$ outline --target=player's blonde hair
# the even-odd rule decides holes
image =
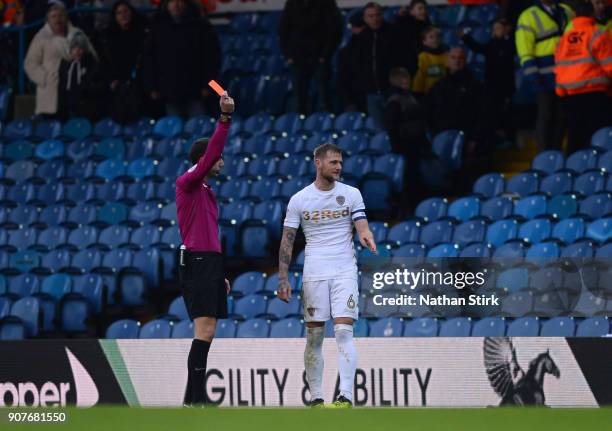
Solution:
[[[317,147],[316,147],[313,153],[315,159],[322,159],[326,158],[328,152],[330,152],[342,155],[342,149],[336,145],[331,143],[325,143]]]

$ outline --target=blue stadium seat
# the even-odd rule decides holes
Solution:
[[[45,120],[41,121],[36,121],[33,134],[36,138],[43,140],[54,139],[61,135],[62,126],[60,120]]]
[[[612,193],[601,193],[599,194],[591,195],[583,200],[580,204],[580,214],[591,219],[598,219],[612,214]]]
[[[457,170],[461,167],[462,161],[463,147],[465,139],[464,132],[457,130],[447,130],[437,134],[433,139],[432,145],[432,149],[442,163],[448,168],[452,170]]]
[[[92,178],[95,172],[96,166],[94,162],[90,160],[81,160],[72,163],[74,164],[69,165],[66,176],[68,181],[72,183],[77,183],[83,179],[83,178],[88,179]]]
[[[373,174],[368,174],[361,180],[361,191],[365,205],[369,211],[376,212],[387,212],[391,210],[390,200],[392,195],[392,186],[389,178],[385,175],[378,173]]]
[[[552,237],[556,238],[565,243],[570,244],[583,237],[585,232],[585,221],[581,218],[569,218],[556,223],[552,232]]]
[[[22,250],[11,254],[9,259],[8,268],[4,269],[5,271],[17,273],[22,273],[31,272],[35,269],[39,267],[40,263],[40,257],[38,252],[34,250]]]
[[[121,304],[128,306],[136,306],[145,304],[146,283],[143,276],[138,274],[127,274],[120,278],[120,284],[119,289],[121,297]]]
[[[12,304],[12,300],[11,299],[6,297],[0,296],[0,321],[5,317],[9,315],[10,313],[10,309]]]
[[[537,244],[549,238],[552,231],[552,224],[550,220],[545,218],[543,219],[535,219],[526,221],[519,227],[518,238],[528,243]]]
[[[243,130],[253,135],[265,133],[271,130],[274,123],[274,119],[271,115],[263,113],[259,113],[251,116],[247,118],[243,125]]]
[[[66,243],[68,236],[68,232],[65,228],[58,226],[54,226],[46,229],[40,232],[37,239],[36,244],[36,249],[40,251],[45,252],[49,251]]]
[[[598,168],[607,172],[608,172],[612,171],[612,150],[608,150],[608,151],[600,155],[598,161]],[[612,177],[609,177],[608,185],[607,190],[612,190],[609,185],[611,180],[609,179]]]
[[[491,257],[492,251],[492,247],[488,244],[480,242],[482,243],[473,243],[461,249],[460,256],[462,258],[487,258]]]
[[[118,181],[111,181],[96,185],[95,186],[95,200],[101,204],[117,202],[122,200],[125,196],[125,187],[123,183]]]
[[[265,314],[266,310],[267,302],[265,297],[260,295],[255,294],[251,294],[239,299],[235,302],[234,310],[234,314],[243,320],[260,316]]]
[[[126,173],[126,169],[125,162],[120,160],[112,159],[108,159],[103,161],[98,165],[96,167],[95,171],[95,175],[107,181],[111,181],[117,178],[123,177]]]
[[[260,203],[254,206],[252,218],[258,220],[266,225],[274,240],[280,239],[282,230],[281,226],[284,213],[283,205],[281,202],[274,200],[268,200]]]
[[[269,331],[269,324],[266,320],[262,319],[250,319],[246,321],[241,323],[240,323],[237,329],[236,336],[238,338],[267,338]]]
[[[403,330],[403,323],[401,319],[392,317],[388,317],[372,322],[370,325],[370,337],[401,337]]]
[[[12,230],[9,234],[6,248],[10,249],[13,251],[22,250],[33,247],[36,243],[37,233],[35,229],[24,227],[13,231]]]
[[[608,335],[610,332],[610,324],[607,317],[603,316],[598,316],[596,317],[590,317],[579,323],[576,333],[576,337],[600,337]],[[611,143],[612,146],[612,140]]]
[[[24,325],[21,320],[15,317],[10,316],[0,320],[0,340],[21,340],[26,338],[26,330]]]
[[[126,149],[125,148],[125,143],[123,139],[119,137],[110,137],[104,139],[98,143],[95,147],[94,153],[92,159],[100,161],[107,159],[116,159],[123,160],[125,156]]]
[[[372,161],[370,156],[364,155],[358,155],[347,158],[344,163],[343,172],[343,176],[350,176],[354,177],[359,178],[368,173],[372,171]]]
[[[190,319],[189,318],[188,312],[186,308],[183,296],[179,296],[174,299],[170,305],[168,310],[168,314],[177,318],[180,320]]]
[[[99,250],[91,249],[83,249],[75,254],[72,258],[70,265],[71,272],[83,274],[101,266],[102,262],[102,254]]]
[[[529,286],[529,271],[525,268],[513,268],[501,272],[498,277],[496,283],[496,289],[501,291],[505,294],[513,294],[525,289]]]
[[[8,229],[18,229],[22,230],[27,227],[31,226],[35,226],[39,215],[38,210],[34,205],[21,205],[11,210],[2,226]],[[33,244],[29,241],[25,244],[19,244],[18,242],[10,243],[8,244],[17,248],[29,247]],[[30,239],[30,230],[27,230],[22,233]],[[9,241],[11,241],[10,237],[9,235]]]
[[[440,243],[451,242],[454,228],[453,222],[446,220],[438,220],[440,221],[431,222],[421,228],[420,241],[428,247],[430,247]]]
[[[422,317],[409,320],[405,322],[403,336],[408,337],[434,337],[438,335],[439,327],[438,320],[434,318],[428,317]]]
[[[472,196],[456,199],[448,208],[447,215],[459,221],[466,221],[478,215],[480,211],[480,201],[478,197]]]
[[[101,276],[97,274],[84,274],[74,278],[74,285],[72,291],[79,294],[87,300],[90,308],[95,314],[98,314],[102,311],[105,304],[105,299],[104,297],[105,293],[104,282]]]
[[[109,273],[113,273],[117,274],[121,270],[125,268],[131,267],[134,255],[132,251],[127,249],[113,249],[105,254],[102,260],[101,268],[99,268],[99,272]]]
[[[505,187],[505,181],[504,176],[500,173],[495,172],[495,173],[486,174],[477,179],[473,187],[473,193],[474,193],[484,198],[492,198],[498,195],[504,191]]]
[[[244,198],[248,196],[249,188],[249,181],[245,179],[241,178],[233,178],[223,183],[219,191],[219,198],[229,201],[230,199],[234,199],[239,200]]]
[[[44,179],[47,181],[52,181],[59,180],[66,175],[66,166],[65,162],[62,158],[61,160],[49,160],[45,161],[38,166],[36,170],[35,176],[38,178]]]
[[[185,338],[192,339],[194,336],[194,327],[193,322],[187,319],[181,321],[173,323],[172,329],[171,338]],[[217,326],[219,326],[222,321],[218,321]],[[218,336],[215,337],[219,338]]]
[[[510,337],[521,337],[538,336],[540,331],[540,323],[537,317],[530,316],[528,317],[521,317],[514,320],[509,323],[506,335]]]
[[[42,323],[40,318],[41,316],[39,300],[36,298],[29,295],[17,300],[12,304],[10,314],[21,319],[24,325],[27,337],[32,337],[38,334]]]
[[[591,146],[603,149],[604,150],[612,150],[612,127],[604,127],[595,132],[592,136],[591,141]]]
[[[62,135],[71,140],[78,140],[83,139],[90,135],[93,131],[93,127],[91,123],[85,118],[73,118],[64,123],[62,130]]]
[[[160,219],[160,208],[157,203],[145,202],[140,202],[129,210],[128,224],[134,227],[141,226],[152,223],[155,221]]]
[[[155,163],[151,158],[144,157],[131,161],[127,168],[127,175],[135,179],[135,180],[139,180],[153,176],[155,171]]]
[[[66,221],[67,217],[67,208],[62,204],[55,204],[45,207],[40,213],[38,218],[38,222],[42,228],[57,226],[62,225]]]
[[[252,218],[252,214],[253,208],[252,203],[246,202],[234,201],[236,202],[231,202],[224,206],[221,219],[227,221],[233,225],[239,226],[245,221]]]
[[[595,316],[605,311],[606,301],[605,295],[601,295],[600,293],[594,294],[586,290],[582,290],[572,308],[571,313],[572,316],[583,317]]]
[[[315,112],[306,118],[303,125],[304,130],[315,132],[330,130],[334,128],[334,114],[327,112]]]
[[[137,339],[140,329],[140,324],[138,321],[130,319],[122,319],[114,322],[107,328],[105,338],[110,339]]]
[[[264,291],[268,293],[270,296],[276,292],[278,285],[278,273],[275,273],[267,277],[264,287]],[[288,275],[289,282],[292,287],[293,294],[297,294],[301,287],[301,280],[297,273],[290,272]]]
[[[472,327],[471,320],[465,317],[457,317],[442,322],[440,326],[439,335],[441,337],[461,337],[470,336],[471,331]]]
[[[154,189],[154,194],[150,199],[158,203],[165,204],[175,201],[176,198],[175,185],[174,181],[166,181],[163,183],[158,185]],[[129,188],[128,191],[132,196],[137,197],[136,190],[142,190],[141,187]]]
[[[281,196],[281,189],[282,181],[277,178],[272,177],[267,179],[264,174],[263,178],[256,181],[251,184],[249,191],[246,197],[251,200],[256,202],[260,202],[272,199]]]
[[[303,336],[304,332],[304,326],[300,320],[296,318],[287,318],[282,320],[276,321],[271,323],[269,338],[299,338]]]
[[[130,137],[140,138],[148,136],[153,133],[153,128],[155,124],[155,120],[147,117],[141,117],[140,119],[125,126],[123,130],[123,135]]]
[[[120,135],[122,133],[122,129],[121,125],[115,122],[109,118],[105,118],[98,121],[94,126],[93,134],[102,137],[111,137]]]
[[[301,304],[298,295],[293,295],[291,300],[287,303],[276,297],[272,299],[268,302],[266,313],[268,315],[273,319],[283,319],[287,317],[297,316],[301,316]]]
[[[70,143],[66,149],[66,154],[67,158],[75,162],[83,161],[93,156],[95,150],[95,146],[98,140],[94,138],[88,137],[89,138],[80,139]]]
[[[70,267],[72,256],[68,250],[55,250],[48,253],[42,257],[41,263],[41,267],[38,272],[45,273],[53,273],[58,272]]]
[[[152,157],[155,152],[155,150],[159,143],[160,142],[153,137],[150,136],[145,138],[141,138],[131,142],[129,146],[126,148],[126,152],[125,159],[130,162],[143,158]]]
[[[333,128],[340,131],[344,132],[355,131],[360,129],[364,126],[365,118],[366,118],[365,114],[357,112],[344,112],[335,118]]]
[[[129,243],[133,248],[138,249],[149,247],[160,242],[161,240],[161,228],[157,226],[150,225],[146,225],[136,229],[131,232],[130,237]]]
[[[608,243],[604,245],[599,247],[596,251],[596,258],[601,259],[603,259],[612,258],[612,243]],[[608,226],[610,222],[608,220]],[[612,234],[608,236],[612,237]],[[589,235],[591,235],[590,232]]]
[[[101,231],[98,238],[98,247],[104,250],[109,250],[121,246],[123,246],[129,243],[130,234],[130,230],[127,226],[119,225],[113,225],[109,226]]]
[[[189,135],[202,136],[211,136],[214,131],[216,123],[214,119],[208,116],[204,115],[200,115],[189,118],[184,125],[183,132]]]
[[[19,160],[21,161],[16,161],[10,164],[6,169],[4,177],[10,183],[22,183],[34,179],[36,170],[36,165],[34,162],[27,160]]]
[[[475,322],[473,326],[471,335],[478,337],[503,337],[506,332],[506,324],[505,320],[501,317],[485,317]]]
[[[368,149],[369,139],[367,134],[363,132],[356,132],[352,131],[354,132],[349,132],[341,137],[340,138],[337,143],[347,157],[360,153],[364,152]]]
[[[277,132],[286,133],[289,135],[293,134],[299,131],[302,127],[302,123],[305,117],[302,115],[295,113],[286,113],[279,117],[274,121],[273,130]]]
[[[540,192],[544,193],[550,196],[555,196],[570,192],[572,189],[574,179],[574,175],[570,172],[566,171],[554,173],[543,178],[540,183]]]
[[[529,287],[532,291],[542,292],[551,292],[562,288],[563,282],[563,270],[559,267],[551,266],[549,267],[543,267],[538,270],[533,272],[530,274]]]
[[[515,220],[498,220],[488,226],[487,231],[486,237],[486,241],[495,247],[499,246],[510,240],[516,239],[518,231],[518,222]]]
[[[170,338],[171,333],[172,329],[172,323],[166,320],[162,319],[155,319],[144,324],[141,328],[139,334],[139,339],[163,339]]]
[[[417,207],[415,211],[415,216],[420,219],[426,222],[435,221],[446,216],[448,207],[448,202],[446,198],[432,197],[434,198],[429,198],[420,202]]]
[[[167,116],[159,119],[154,126],[153,133],[165,137],[172,137],[177,135],[181,133],[183,129],[183,121],[180,117],[176,116]]]
[[[407,243],[395,249],[392,249],[392,254],[395,260],[397,258],[404,258],[415,259],[419,260],[425,257],[427,248],[422,243]]]
[[[12,121],[5,126],[3,132],[3,136],[11,140],[23,138],[24,139],[33,136],[34,125],[31,120],[27,119],[19,119]]]
[[[562,195],[555,196],[548,201],[547,213],[556,219],[561,220],[566,219],[574,215],[578,210],[578,202],[576,196],[572,194],[566,194]]]
[[[68,204],[73,206],[77,206],[81,205],[85,202],[91,201],[95,199],[95,189],[93,185],[89,183],[81,182],[80,183],[68,185],[65,189],[65,198]]]
[[[238,326],[237,322],[231,319],[221,319],[223,320],[218,320],[215,334],[215,338],[235,338]]]
[[[506,196],[502,196],[498,197],[493,197],[482,203],[481,208],[480,215],[488,220],[493,221],[497,221],[505,218],[511,215],[513,210],[513,202],[511,198]]]
[[[515,202],[514,207],[514,215],[518,216],[527,220],[535,218],[546,214],[547,210],[547,199],[545,195],[539,194],[525,197]]]
[[[525,197],[529,195],[538,191],[539,181],[539,175],[534,172],[523,172],[525,173],[520,173],[514,176],[507,181],[506,188],[506,192],[516,194],[522,197]]]
[[[34,156],[39,159],[46,161],[64,157],[64,142],[54,139],[50,139],[52,140],[47,140],[37,145],[34,152]]]
[[[429,258],[438,258],[459,257],[459,246],[455,244],[443,243],[433,247],[428,251],[427,256]]]
[[[156,167],[155,175],[166,178],[174,182],[174,179],[183,174],[188,168],[188,162],[179,158],[165,157],[159,163]]]
[[[34,146],[31,142],[23,140],[18,140],[10,143],[5,146],[2,153],[3,157],[9,161],[13,162],[18,161],[24,161],[33,157],[34,153]]]
[[[567,158],[565,168],[572,171],[578,174],[580,174],[588,170],[594,169],[597,167],[598,151],[594,149],[586,149],[577,151],[572,154]]]
[[[14,207],[19,205],[23,205],[35,202],[35,189],[33,185],[26,183],[21,184],[16,184],[9,188],[6,194],[4,202],[6,206]]]
[[[95,205],[83,202],[80,202],[74,207],[69,210],[68,216],[65,224],[66,227],[74,229],[78,227],[87,225],[93,223],[96,219],[97,213],[97,209]],[[92,190],[92,196],[93,194],[93,188]]]
[[[590,258],[594,256],[595,250],[595,245],[592,241],[588,240],[581,241],[575,242],[562,248],[561,257],[572,258]]]
[[[522,241],[510,241],[496,248],[493,254],[493,258],[499,259],[503,260],[499,263],[504,267],[513,266],[521,263],[525,255],[526,251],[526,247]]]
[[[138,251],[133,255],[132,266],[139,269],[143,273],[148,287],[160,287],[162,264],[160,253],[155,247],[149,247]]]
[[[375,134],[369,141],[366,152],[373,155],[377,156],[385,154],[391,153],[392,151],[390,140],[388,133],[383,131]],[[372,117],[368,117],[369,121]]]
[[[101,227],[111,226],[118,225],[126,221],[128,217],[128,210],[125,204],[115,202],[110,202],[105,204],[97,210],[96,223]]]
[[[607,179],[606,174],[600,171],[589,171],[591,172],[586,172],[575,179],[573,186],[573,191],[583,196],[589,196],[596,193],[600,192],[605,189]]]
[[[576,330],[574,321],[572,317],[555,317],[543,322],[540,333],[540,336],[551,337],[559,336],[562,337],[573,337]]]
[[[264,291],[264,286],[266,282],[266,275],[262,272],[252,271],[241,273],[232,284],[232,294],[238,294],[241,296],[246,296],[255,293]]]
[[[33,200],[37,205],[44,206],[53,205],[59,202],[63,201],[64,195],[64,187],[62,183],[58,182],[50,182],[50,183],[40,186],[35,189],[35,196]]]
[[[487,223],[483,220],[472,220],[459,224],[461,225],[455,226],[453,233],[453,242],[462,248],[472,243],[480,243],[484,241],[487,230]]]
[[[587,228],[586,235],[587,237],[595,240],[603,244],[612,238],[612,217],[606,217],[594,221],[589,224]]]
[[[533,160],[531,166],[532,169],[541,173],[546,174],[551,174],[562,169],[565,163],[565,159],[561,151],[555,150],[550,150],[539,153]]]
[[[408,243],[417,242],[419,239],[420,234],[421,226],[420,222],[414,221],[404,221],[393,226],[388,232],[387,238],[386,240],[391,243],[398,246]]]
[[[403,186],[403,178],[405,161],[403,156],[391,153],[380,156],[375,159],[372,168],[372,172],[383,174],[390,180],[394,191],[397,192],[401,191]],[[364,171],[363,174],[368,173],[368,171]]]

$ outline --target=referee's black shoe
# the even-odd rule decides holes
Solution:
[[[312,400],[309,405],[312,408],[323,408],[324,406],[324,400],[319,398]]]

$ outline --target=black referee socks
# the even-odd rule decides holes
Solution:
[[[206,403],[205,379],[206,373],[207,359],[211,343],[203,340],[193,339],[188,358],[188,376],[187,385],[184,398],[184,404],[191,405],[202,405]]]

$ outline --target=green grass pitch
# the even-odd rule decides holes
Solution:
[[[452,409],[414,408],[408,409],[360,408],[349,410],[320,410],[277,408],[216,408],[194,409],[162,409],[115,407],[96,407],[89,409],[73,409],[60,410],[66,413],[67,419],[65,423],[29,424],[8,423],[7,415],[10,409],[0,409],[0,428],[4,431],[45,429],[91,431],[167,431],[198,430],[225,431],[230,430],[253,431],[270,431],[274,430],[293,431],[324,431],[328,430],[347,431],[403,430],[410,431],[509,431],[544,430],[565,431],[590,430],[605,431],[612,430],[612,408],[593,409],[505,408],[473,409]]]

